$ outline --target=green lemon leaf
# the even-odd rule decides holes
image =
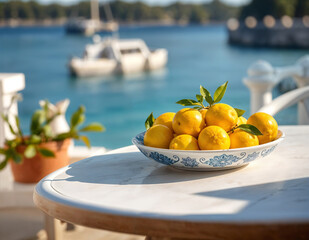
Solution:
[[[86,126],[79,130],[82,132],[87,132],[91,131],[96,132],[100,132],[105,131],[105,128],[99,123],[92,123]]]
[[[238,117],[241,117],[246,111],[241,109],[235,108],[234,108],[238,115]]]
[[[203,101],[204,100],[202,95],[196,94],[196,98],[198,102],[202,103]]]
[[[155,119],[153,115],[153,112],[151,112],[151,113],[148,117],[145,122],[145,126],[146,130],[147,130],[153,126]]]
[[[228,82],[228,81],[226,82],[222,85],[217,88],[214,94],[214,102],[216,103],[220,102],[224,95],[225,94]]]
[[[263,135],[259,130],[259,129],[252,125],[248,124],[242,124],[237,127],[238,128],[244,131],[254,135]]]
[[[191,106],[200,105],[200,103],[195,100],[191,99],[183,99],[181,100],[180,100],[177,102],[176,103],[181,105],[184,106]]]
[[[31,144],[32,145],[28,145],[24,153],[24,154],[26,158],[33,158],[36,154],[36,150],[35,146]]]
[[[206,101],[207,103],[208,101],[209,105],[212,105],[214,102],[213,97],[212,99],[211,95],[207,89],[200,85],[200,92],[202,96]]]
[[[38,147],[37,149],[42,156],[49,157],[55,157],[55,155],[51,150],[44,148],[40,148]]]
[[[88,138],[89,137],[83,136],[79,136],[79,140],[82,140],[88,148],[91,148],[90,142]]]

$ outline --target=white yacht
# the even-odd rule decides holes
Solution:
[[[137,72],[159,69],[166,65],[168,57],[168,53],[166,49],[162,49],[150,50],[142,39],[126,39],[108,38],[101,40],[101,38],[96,35],[93,44],[86,45],[83,57],[82,58],[74,57],[69,61],[69,66],[71,74],[82,77],[97,76],[118,73],[122,74],[139,73]]]

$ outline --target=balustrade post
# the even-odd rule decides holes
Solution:
[[[12,102],[13,97],[16,96],[17,92],[23,90],[25,87],[25,78],[24,74],[18,73],[0,73],[0,114],[4,113],[8,114],[10,120],[12,120],[14,116],[18,114],[17,106],[17,102]],[[0,191],[11,188],[10,183],[12,179],[12,175],[10,169],[7,167],[0,172]],[[6,125],[0,116],[0,147],[3,147],[5,139],[9,139],[13,137],[9,129]],[[1,162],[2,160],[2,156],[0,156]],[[15,121],[10,121],[13,122]]]
[[[254,63],[249,67],[248,72],[248,76],[243,79],[244,84],[250,89],[251,95],[251,113],[255,113],[258,110],[265,105],[269,104],[272,100],[272,91],[273,87],[283,79],[289,77],[293,77],[297,84],[297,87],[300,88],[309,85],[309,55],[308,55],[301,58],[296,64],[291,66],[279,67],[273,68],[271,64],[265,61],[260,60]],[[298,124],[309,124],[309,100],[305,100],[298,103]]]
[[[244,84],[250,89],[251,97],[250,104],[251,102],[251,114],[254,113],[263,106],[270,103],[272,100],[272,89],[276,83],[274,76],[275,73],[273,68],[270,63],[260,60],[251,65],[248,70],[248,77],[243,79]]]
[[[304,87],[309,85],[309,55],[307,55],[303,57],[296,63],[301,66],[303,71],[302,74],[298,75],[294,75],[293,77],[297,84],[298,88]],[[298,124],[301,125],[308,125],[309,123],[309,99],[305,100],[298,103]]]

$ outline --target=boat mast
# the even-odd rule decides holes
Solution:
[[[98,0],[91,0],[91,19],[93,20],[100,21],[99,10],[99,5]]]
[[[113,17],[112,12],[110,6],[108,2],[107,2],[105,3],[104,4],[104,9],[106,14],[107,22],[111,22],[113,21]]]

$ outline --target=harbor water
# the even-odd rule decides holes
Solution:
[[[250,116],[250,94],[242,81],[250,64],[259,59],[268,61],[275,66],[281,66],[293,64],[302,56],[309,53],[308,50],[275,49],[231,47],[227,43],[227,33],[224,26],[177,26],[137,27],[129,26],[120,28],[119,38],[143,38],[150,48],[167,48],[169,55],[169,60],[166,68],[158,71],[126,76],[110,76],[90,78],[75,78],[70,76],[67,67],[68,61],[72,55],[81,56],[85,45],[92,42],[92,38],[83,36],[66,35],[63,27],[36,27],[0,28],[0,72],[23,72],[26,77],[26,88],[22,91],[23,101],[19,102],[19,114],[23,128],[28,130],[29,120],[31,115],[35,109],[39,108],[38,101],[42,99],[47,99],[54,103],[65,98],[69,98],[71,102],[67,113],[68,117],[80,104],[86,107],[87,123],[95,121],[103,123],[106,128],[105,133],[95,133],[89,134],[93,146],[103,146],[111,149],[131,145],[131,139],[138,133],[145,130],[144,121],[151,112],[156,116],[168,111],[177,111],[182,107],[174,103],[183,98],[193,98],[198,92],[201,84],[213,93],[218,86],[229,80],[228,90],[222,101],[247,111],[245,117]],[[297,124],[297,112],[295,106],[279,113],[276,118],[280,124]],[[274,89],[274,96],[278,95],[278,91]]]

